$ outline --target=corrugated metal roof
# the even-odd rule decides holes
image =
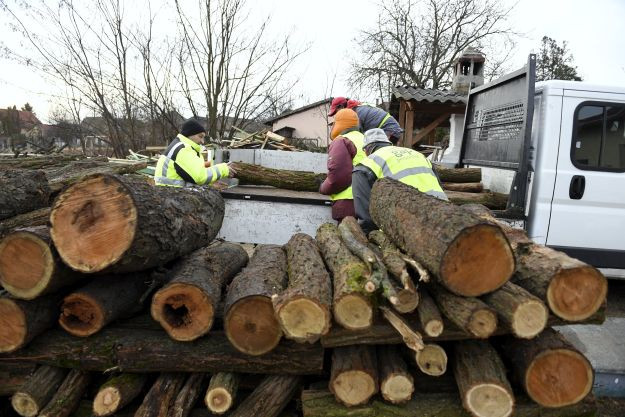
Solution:
[[[439,103],[459,103],[466,104],[466,96],[452,91],[448,91],[411,87],[413,86],[398,86],[392,88],[392,93],[395,98],[407,100],[424,101],[432,103],[438,102]]]

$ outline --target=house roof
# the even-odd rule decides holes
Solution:
[[[31,111],[18,110],[4,109],[0,109],[0,115],[3,115],[8,112],[17,112],[19,119],[20,123],[35,125],[40,125],[41,123],[34,113],[30,112]]]
[[[298,113],[317,107],[324,104],[329,104],[332,100],[331,98],[327,98],[304,106],[296,109],[287,111],[279,115],[272,118],[268,119],[264,122],[266,125],[270,125],[276,121],[281,119],[292,115]]]
[[[440,90],[420,88],[409,86],[397,86],[392,88],[392,95],[396,98],[406,100],[414,100],[419,102],[424,101],[431,103],[441,103],[466,104],[467,96],[448,90]]]

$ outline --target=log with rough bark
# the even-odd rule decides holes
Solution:
[[[420,370],[425,374],[432,376],[441,376],[446,372],[448,359],[445,350],[440,345],[433,343],[426,343],[423,349],[416,352],[415,357],[415,361]]]
[[[419,192],[414,188],[388,178],[375,182],[371,195],[370,210],[373,220],[398,247],[406,252],[432,272],[440,283],[456,294],[467,296],[478,296],[495,290],[508,281],[515,269],[514,255],[506,237],[500,228],[461,208]]]
[[[473,340],[455,343],[455,352],[454,373],[464,408],[477,417],[508,417],[514,412],[514,396],[506,375],[506,370],[499,356],[492,346],[486,341],[477,341]]]
[[[507,206],[507,202],[509,197],[508,194],[505,194],[493,192],[482,192],[480,193],[445,190],[445,193],[451,202],[457,205],[472,204],[480,204],[485,206],[490,209],[497,210],[505,210]]]
[[[135,417],[168,417],[170,409],[174,402],[186,379],[186,374],[180,373],[162,373],[156,380],[145,397],[141,405],[135,413]]]
[[[112,415],[130,403],[140,394],[147,379],[145,374],[122,373],[109,379],[99,389],[94,399],[92,409],[93,414],[99,417]]]
[[[204,374],[200,373],[191,373],[186,380],[186,381],[177,395],[173,404],[168,413],[168,417],[188,417],[190,414],[194,405],[201,394],[201,390],[204,377]]]
[[[120,175],[133,173],[138,171],[147,167],[147,162],[138,162],[115,164],[117,163],[99,162],[96,161],[88,163],[81,161],[73,162],[61,169],[50,171],[46,173],[51,191],[53,193],[57,193],[66,187],[91,175],[98,174]]]
[[[210,382],[204,398],[204,401],[207,407],[212,413],[219,414],[224,414],[232,407],[238,388],[240,377],[238,374],[226,372],[220,372],[213,375]]]
[[[259,416],[268,417],[277,417],[285,407],[298,390],[301,382],[301,377],[297,376],[283,375],[276,375],[265,378],[257,387],[228,417],[255,417]]]
[[[19,352],[3,356],[2,360],[15,360],[84,369],[92,371],[104,371],[115,367],[128,372],[213,372],[220,371],[273,374],[319,374],[323,366],[323,348],[318,344],[313,345],[290,342],[281,343],[275,350],[261,357],[254,357],[241,353],[233,347],[223,333],[213,331],[204,337],[189,343],[181,343],[170,339],[163,330],[147,330],[109,326],[98,333],[88,338],[76,338],[61,330],[53,329],[41,335]]]
[[[287,287],[281,294],[272,296],[273,305],[276,316],[285,336],[300,343],[304,342],[313,343],[329,331],[331,323],[332,288],[331,280],[314,239],[304,233],[298,233],[291,237],[286,246],[289,282]]]
[[[0,238],[4,237],[14,230],[14,229],[47,225],[51,211],[50,207],[43,207],[43,208],[25,213],[0,221]]]
[[[498,290],[483,297],[483,301],[497,312],[503,326],[510,330],[516,337],[529,339],[534,337],[544,330],[547,323],[549,313],[547,308],[542,301],[517,285],[508,282]]]
[[[59,294],[50,294],[37,299],[28,301],[20,300],[8,297],[0,297],[0,353],[12,352],[26,345],[43,332],[54,325],[58,316],[58,309],[60,298]]]
[[[47,226],[37,226],[28,228],[18,229],[11,232],[0,241],[0,284],[14,297],[22,299],[33,299],[45,294],[54,292],[61,288],[74,284],[85,277],[72,270],[63,264],[55,249]]]
[[[71,370],[67,375],[58,389],[50,401],[40,413],[39,417],[69,417],[79,404],[81,398],[87,388],[90,381],[90,373],[79,370]]]
[[[102,271],[118,273],[145,270],[165,263],[207,245],[217,234],[222,224],[224,213],[224,201],[218,192],[207,188],[195,190],[189,190],[171,187],[153,186],[145,182],[121,176],[98,174],[85,178],[64,190],[56,199],[50,215],[51,234],[57,250],[65,263],[76,270],[89,273]]]
[[[409,401],[414,391],[414,383],[412,375],[408,371],[408,369],[398,350],[395,346],[379,346],[377,350],[378,368],[380,384],[380,391],[384,399],[394,404],[400,404]]]
[[[360,259],[353,255],[341,239],[337,226],[326,222],[317,229],[316,240],[327,266],[332,273],[334,289],[333,294],[333,315],[336,322],[347,329],[361,329],[371,326],[373,319],[373,307],[371,297],[364,289],[364,281],[367,275],[367,267]]]
[[[483,190],[483,184],[479,182],[475,183],[461,183],[443,182],[442,186],[445,192],[450,191],[464,192],[477,193],[481,193]]]
[[[45,170],[54,169],[65,166],[73,161],[86,160],[86,157],[82,155],[70,155],[61,154],[57,155],[37,156],[30,156],[15,158],[11,157],[11,158],[0,157],[0,169],[7,169],[11,168],[18,169]],[[107,161],[108,159],[104,157],[99,157],[95,158],[89,158],[103,161]]]
[[[507,356],[518,380],[532,400],[546,407],[561,407],[577,403],[589,394],[593,386],[594,374],[593,368],[587,358],[583,355],[555,330],[547,329],[538,336],[531,340],[509,338],[502,344],[502,353]]]
[[[383,260],[389,272],[402,284],[405,291],[416,292],[416,289],[408,270],[409,263],[406,261],[406,257],[399,250],[381,230],[376,230],[371,232],[369,236],[370,240],[379,246],[383,255]]]
[[[247,252],[239,245],[230,243],[217,243],[193,252],[178,262],[174,268],[171,278],[168,283],[154,294],[151,305],[151,315],[167,332],[173,339],[181,341],[192,341],[204,335],[211,329],[217,309],[221,300],[222,289],[246,264],[248,260]]]
[[[35,371],[36,369],[36,365],[27,363],[16,363],[10,364],[0,362],[0,397],[5,396],[11,396],[21,388]]]
[[[444,323],[439,310],[436,304],[426,289],[420,289],[420,302],[417,309],[421,326],[425,334],[431,337],[437,337],[441,335],[444,329]]]
[[[39,415],[40,411],[48,404],[67,375],[67,370],[60,368],[43,365],[39,367],[20,389],[12,396],[11,403],[14,410],[20,415],[26,417],[33,417]]]
[[[360,345],[355,345],[334,349],[332,357],[331,375],[329,384],[329,388],[335,396],[336,400],[348,406],[353,406],[367,403],[372,396],[378,392],[378,373],[375,347]]]
[[[262,185],[298,191],[306,191],[317,192],[321,184],[327,175],[304,171],[293,171],[268,168],[257,165],[240,162],[233,162],[231,163],[237,173],[236,175],[240,185]]]
[[[434,169],[438,175],[441,182],[458,183],[474,183],[481,182],[482,178],[481,172],[481,168],[447,168],[437,164],[433,164]]]
[[[395,330],[400,334],[405,345],[416,353],[424,347],[423,340],[421,334],[410,326],[403,317],[388,308],[380,305],[380,309],[384,317]]]
[[[279,324],[275,317],[271,296],[282,291],[287,283],[287,267],[286,256],[282,247],[274,245],[260,245],[256,249],[247,267],[232,280],[226,295],[224,309],[224,329],[230,343],[238,350],[249,355],[262,355],[274,349],[278,344],[282,336],[282,332]]]
[[[42,171],[24,170],[0,170],[0,220],[7,219],[25,213],[45,207],[49,205],[50,189],[45,175]]]
[[[150,280],[149,275],[144,273],[104,276],[96,278],[83,287],[67,295],[63,300],[60,316],[58,320],[61,327],[69,333],[75,336],[84,337],[90,336],[100,331],[108,324],[115,320],[125,317],[139,309],[141,305],[140,299],[148,291]]]
[[[370,293],[374,292],[379,287],[380,281],[380,272],[374,269],[376,258],[375,254],[369,246],[366,236],[353,217],[349,216],[342,220],[338,227],[341,237],[343,241],[350,251],[364,262],[368,269],[368,279],[364,286],[365,290]]]

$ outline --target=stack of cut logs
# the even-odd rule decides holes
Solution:
[[[319,227],[315,237],[296,233],[285,246],[259,245],[250,258],[239,244],[214,241],[223,221],[224,201],[218,192],[155,187],[132,176],[95,174],[76,181],[59,193],[49,211],[48,224],[11,230],[0,242],[0,283],[7,292],[0,300],[0,395],[7,396],[1,407],[10,407],[21,416],[264,416],[510,416],[542,415],[543,408],[561,407],[568,417],[592,414],[593,369],[584,356],[549,326],[556,324],[600,322],[607,291],[607,281],[595,268],[531,241],[523,232],[501,225],[484,206],[457,206],[430,197],[391,179],[378,180],[371,192],[371,215],[381,229],[366,237],[353,218]],[[0,211],[4,218],[47,205],[46,180],[1,173],[0,178]],[[40,204],[30,204],[40,195]]]

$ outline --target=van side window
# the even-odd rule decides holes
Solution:
[[[589,104],[581,104],[576,110],[575,115],[571,156],[573,164],[580,169],[603,171],[612,171],[625,172],[625,104]]]

